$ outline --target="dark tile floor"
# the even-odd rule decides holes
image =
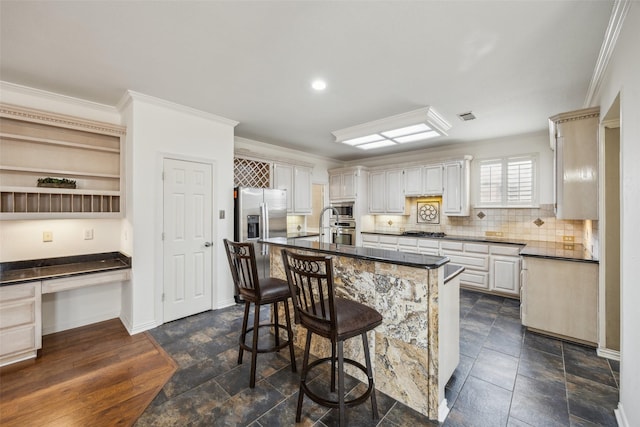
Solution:
[[[594,350],[527,332],[520,326],[518,301],[462,290],[460,300],[461,314],[460,364],[446,387],[446,394],[451,412],[443,424],[431,420],[377,391],[380,420],[372,422],[369,403],[347,410],[348,426],[510,426],[616,426],[613,410],[617,405],[619,376],[617,363],[597,357]],[[293,426],[298,392],[298,375],[291,372],[286,348],[279,354],[259,354],[255,389],[248,389],[250,361],[247,354],[243,365],[237,365],[237,339],[241,324],[242,306],[237,306],[207,312],[163,325],[150,332],[179,365],[179,369],[137,422],[136,426],[221,426],[248,425],[254,427]],[[304,399],[302,425],[319,427],[337,425],[336,413]],[[328,389],[326,371],[318,373],[309,384]],[[346,387],[357,394],[364,386],[353,379]],[[297,361],[300,369],[302,350],[297,348]]]

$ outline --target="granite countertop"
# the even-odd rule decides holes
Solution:
[[[465,270],[465,267],[458,265],[448,263],[444,266],[445,270],[444,269],[445,273],[444,282],[445,284],[460,274]]]
[[[319,232],[294,232],[292,233],[287,233],[287,238],[289,239],[293,239],[311,237],[315,237],[319,236]]]
[[[85,274],[116,270],[127,269],[131,268],[131,258],[119,252],[103,253],[62,257],[9,262],[0,263],[0,286],[17,284],[31,281],[73,276]]]
[[[400,237],[417,238],[423,238],[443,240],[462,241],[484,243],[509,244],[523,246],[519,254],[524,256],[573,261],[598,263],[599,261],[589,254],[586,249],[582,244],[518,240],[508,239],[497,237],[475,237],[448,235],[444,237],[424,237],[404,235],[399,232],[387,232],[363,231],[362,234],[367,234],[388,235]]]
[[[520,251],[520,255],[527,257],[533,257],[581,262],[599,263],[599,261],[595,259],[587,252],[585,247],[581,244],[549,242],[541,241],[531,241]]]
[[[419,254],[380,249],[360,247],[348,245],[323,243],[302,240],[302,241],[289,240],[285,238],[272,238],[259,241],[268,244],[272,244],[284,247],[313,250],[317,252],[350,257],[375,261],[381,261],[399,265],[430,269],[436,269],[448,263],[450,258],[445,257]]]
[[[498,237],[485,237],[465,236],[447,235],[443,237],[416,236],[412,235],[406,235],[400,232],[389,232],[367,231],[362,231],[361,234],[367,234],[386,235],[409,238],[425,238],[443,240],[463,241],[485,243],[492,243],[514,245],[526,245],[527,241],[509,239]]]

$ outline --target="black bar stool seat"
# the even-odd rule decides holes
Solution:
[[[286,281],[271,277],[262,279],[258,277],[254,246],[251,242],[239,243],[223,239],[233,279],[245,303],[242,328],[239,340],[239,348],[238,363],[242,365],[244,350],[251,352],[250,388],[255,388],[255,381],[257,358],[258,353],[275,352],[289,346],[292,372],[296,372],[296,365],[289,307],[289,300],[291,296],[290,287]],[[259,332],[261,328],[274,328],[275,345],[264,348],[258,346]],[[260,306],[272,304],[274,322],[260,323]],[[284,303],[286,326],[279,323],[278,308],[278,303]],[[252,327],[248,328],[250,304],[254,304],[254,323]],[[285,328],[288,339],[280,342],[279,328]],[[251,345],[246,344],[246,338],[249,333],[253,336]]]
[[[379,312],[359,302],[337,297],[334,293],[333,266],[331,257],[302,255],[283,250],[282,255],[287,278],[293,298],[296,317],[307,331],[296,418],[296,423],[301,421],[302,404],[305,395],[320,405],[339,409],[339,424],[346,427],[346,408],[360,404],[370,398],[371,402],[373,420],[378,419],[378,415],[373,376],[367,337],[367,332],[380,325],[383,319]],[[331,391],[336,391],[336,362],[338,382],[338,399],[329,399],[319,395],[309,388],[306,382],[307,375],[315,367],[326,362],[331,362]],[[345,400],[344,379],[344,363],[352,365],[359,369],[368,377],[368,389],[359,396],[349,400]],[[309,357],[311,340],[314,333],[331,341],[331,356],[309,363]],[[344,341],[358,335],[362,337],[365,365],[357,361],[344,357],[343,350]]]

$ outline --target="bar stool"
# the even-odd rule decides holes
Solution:
[[[254,245],[250,242],[244,243],[232,242],[224,238],[226,252],[234,282],[245,302],[243,321],[241,333],[239,340],[239,349],[238,364],[242,364],[244,350],[251,351],[250,389],[255,387],[256,362],[258,353],[276,352],[287,346],[289,347],[292,372],[296,372],[296,365],[288,299],[291,297],[290,289],[286,281],[272,277],[260,279],[258,277]],[[258,348],[259,329],[273,326],[275,334],[275,346],[267,348]],[[288,339],[280,343],[279,328],[285,326],[279,324],[278,307],[279,302],[284,303],[287,335]],[[260,306],[272,303],[274,319],[273,323],[260,323]],[[247,329],[249,312],[251,303],[255,304],[254,323],[253,327]],[[250,332],[252,332],[252,346],[245,345],[246,336]]]
[[[345,408],[361,404],[370,396],[374,421],[378,418],[377,405],[367,337],[367,332],[382,324],[382,316],[377,311],[358,302],[334,296],[333,264],[331,257],[302,255],[283,250],[282,255],[287,278],[293,296],[296,318],[306,328],[307,332],[296,417],[296,422],[300,422],[304,394],[320,405],[333,408],[338,408],[340,425],[345,426]],[[338,400],[325,399],[309,389],[306,382],[308,372],[319,364],[331,361],[331,392],[335,391],[336,360],[338,365]],[[344,362],[357,367],[368,376],[368,389],[361,395],[345,402],[344,377]],[[309,364],[309,357],[311,338],[314,333],[331,341],[332,356],[319,359]],[[366,366],[343,355],[343,341],[361,334]]]

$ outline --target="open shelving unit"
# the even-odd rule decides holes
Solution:
[[[73,218],[107,218],[122,217],[124,213],[122,175],[123,165],[122,142],[127,130],[123,127],[106,123],[87,120],[4,104],[0,104],[0,219]],[[38,179],[48,177],[74,179],[77,185],[76,189],[39,187],[37,183]]]

